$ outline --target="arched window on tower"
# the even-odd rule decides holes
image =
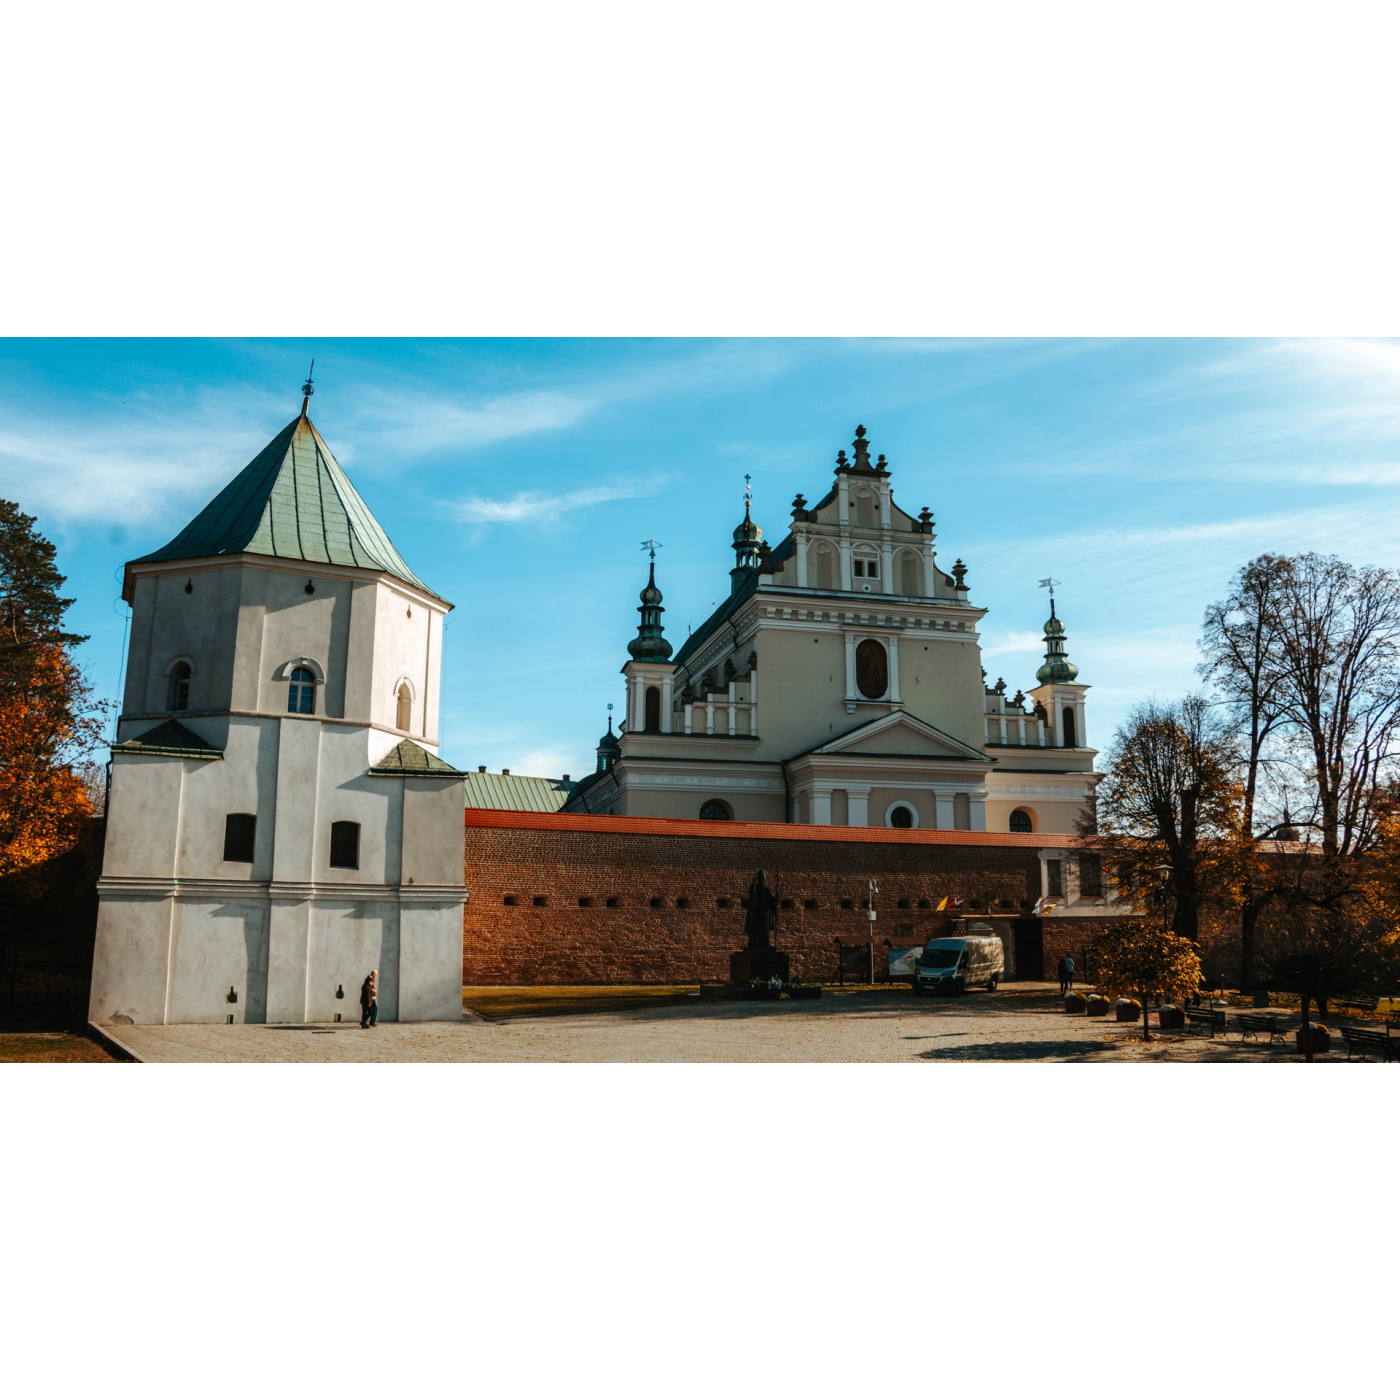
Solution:
[[[871,699],[881,699],[888,689],[888,660],[885,648],[879,641],[867,638],[856,649],[856,676],[857,688],[864,697]]]
[[[1062,711],[1063,733],[1064,747],[1077,747],[1075,712],[1073,706],[1065,706]]]
[[[168,708],[174,711],[184,711],[189,709],[189,695],[192,672],[188,662],[179,662],[171,669]]]
[[[1030,814],[1024,810],[1018,809],[1011,813],[1009,827],[1010,833],[1027,834],[1033,832],[1033,823]]]
[[[297,667],[291,671],[287,712],[297,714],[313,714],[315,710],[315,677],[309,668]]]
[[[921,580],[922,570],[920,557],[906,550],[900,557],[900,593],[911,597],[922,596]]]
[[[644,730],[648,732],[659,732],[661,728],[661,693],[659,687],[651,686],[646,688],[645,701]]]
[[[410,730],[412,717],[412,697],[409,687],[406,682],[400,685],[397,695],[396,727],[401,730]]]

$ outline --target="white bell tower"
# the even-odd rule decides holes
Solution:
[[[443,619],[451,607],[416,578],[355,490],[307,416],[308,383],[301,413],[168,545],[127,565],[123,595],[132,608],[131,640],[113,764],[90,1009],[97,1024],[358,1021],[358,989],[370,970],[378,971],[381,1020],[459,1020],[464,883],[463,775],[437,757]]]

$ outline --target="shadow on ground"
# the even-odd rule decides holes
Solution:
[[[1087,1061],[1122,1059],[1117,1043],[1079,1040],[1052,1041],[1038,1040],[1027,1042],[1011,1042],[962,1044],[955,1041],[947,1045],[917,1052],[916,1058],[924,1061],[977,1060],[1048,1060]]]

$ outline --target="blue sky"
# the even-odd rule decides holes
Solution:
[[[646,570],[639,542],[655,535],[667,633],[677,646],[726,591],[746,471],[754,476],[754,515],[774,544],[783,536],[795,492],[819,498],[858,421],[891,466],[896,499],[908,510],[934,509],[941,563],[966,560],[972,600],[986,607],[985,666],[1013,689],[1031,684],[1047,605],[1036,580],[1053,573],[1079,677],[1090,684],[1090,741],[1101,747],[1134,699],[1191,688],[1200,614],[1244,561],[1261,551],[1313,549],[1389,566],[1400,525],[1400,343],[1372,341],[426,340],[126,340],[0,341],[0,492],[40,519],[77,599],[71,625],[92,636],[81,652],[99,694],[116,695],[126,611],[117,582],[123,562],[164,543],[296,413],[307,360],[316,355],[315,423],[413,569],[457,608],[447,630],[443,750],[456,763],[539,774],[586,773],[620,680]]]

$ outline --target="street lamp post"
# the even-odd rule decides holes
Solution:
[[[876,913],[874,900],[879,888],[871,877],[868,882],[869,895],[868,900],[869,942],[869,978],[872,988],[875,983],[874,972],[874,948]]]

